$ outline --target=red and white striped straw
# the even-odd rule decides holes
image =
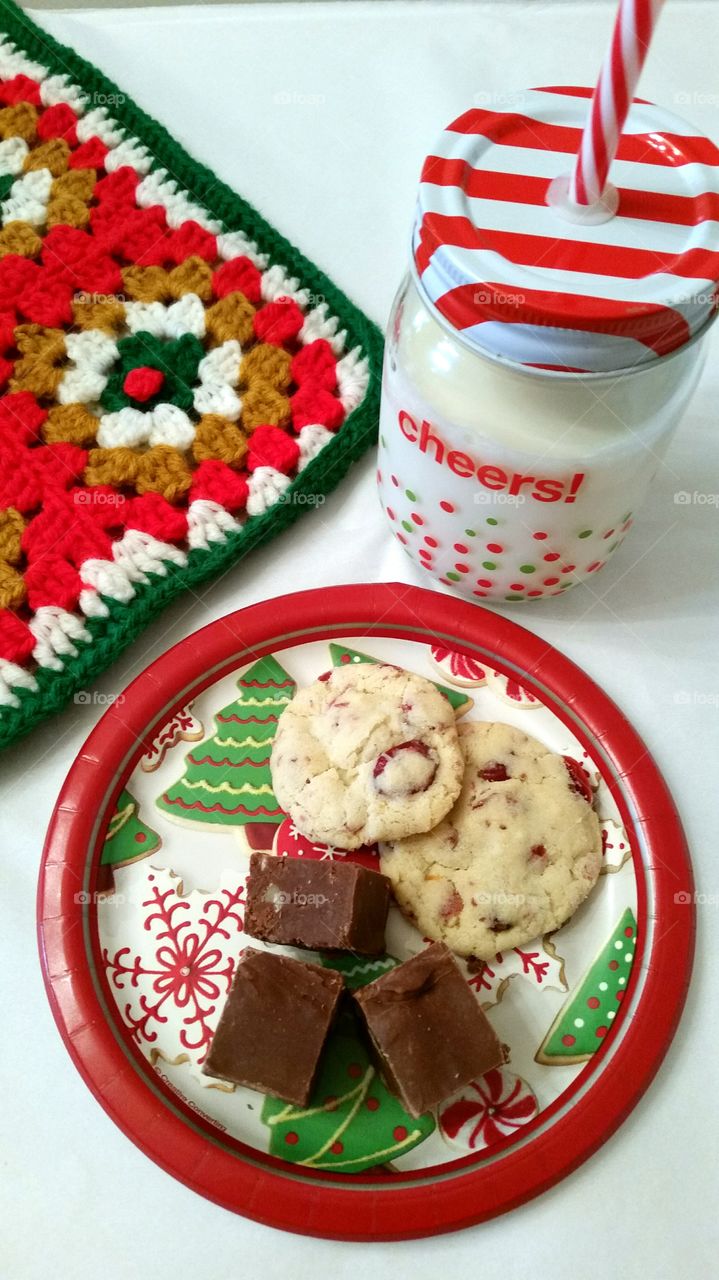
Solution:
[[[589,119],[583,132],[581,144],[569,185],[568,196],[570,202],[580,206],[592,206],[600,201],[607,184],[608,174],[633,97],[663,0],[620,0],[611,44],[606,54],[592,100]]]

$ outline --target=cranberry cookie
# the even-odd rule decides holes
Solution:
[[[590,892],[599,875],[602,859],[600,826],[594,810],[563,759],[535,739],[506,724],[472,722],[458,728],[466,765],[461,793],[451,812],[432,832],[380,845],[381,870],[390,880],[399,906],[425,936],[445,942],[456,953],[486,960],[565,923]]]
[[[313,840],[347,849],[428,831],[449,812],[460,791],[464,766],[453,710],[446,698],[427,680],[384,663],[336,667],[325,678],[298,692],[280,716],[271,756],[273,788],[279,802],[302,834]]]

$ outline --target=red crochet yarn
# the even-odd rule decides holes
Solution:
[[[300,453],[299,446],[285,431],[273,425],[262,425],[254,429],[250,438],[247,465],[250,472],[261,466],[268,466],[287,474],[294,470],[298,462]]]
[[[23,74],[19,74],[0,85],[0,102],[9,105],[15,105],[25,100],[35,106],[41,106],[39,83]]]
[[[58,557],[48,556],[47,558],[29,565],[24,574],[28,605],[34,610],[46,605],[50,605],[70,611],[76,608],[82,588],[82,581],[76,568],[65,560]]]
[[[249,490],[245,474],[235,471],[226,464],[217,460],[206,460],[200,464],[194,474],[190,494],[190,501],[205,499],[215,502],[231,511],[243,510],[246,505]]]
[[[14,613],[7,609],[0,609],[0,657],[21,664],[29,660],[35,646],[35,641],[27,624]]]
[[[161,495],[154,493],[148,493],[134,498],[126,504],[126,509],[122,517],[126,527],[138,529],[164,542],[181,542],[186,536],[188,523],[186,513],[174,507]]]
[[[22,391],[6,394],[0,398],[0,440],[13,440],[17,443],[27,444],[31,439],[35,439],[40,428],[47,417],[47,411],[42,408],[30,392]]]
[[[297,337],[304,323],[304,317],[297,303],[287,298],[282,298],[268,304],[254,314],[254,332],[261,341],[281,345]]]
[[[261,275],[258,269],[247,257],[242,256],[226,262],[213,274],[213,290],[216,297],[221,298],[232,292],[241,291],[254,305],[261,301]]]
[[[330,392],[335,391],[337,384],[336,365],[337,359],[328,341],[324,339],[317,339],[300,350],[293,358],[291,368],[292,378],[298,387],[308,383],[321,387]]]
[[[62,137],[73,147],[77,144],[76,126],[77,122],[77,115],[67,103],[59,103],[48,108],[39,118],[36,126],[38,135],[43,141],[55,138]]]
[[[147,366],[138,366],[128,372],[123,383],[123,390],[130,397],[142,403],[150,399],[159,392],[165,380],[163,371]]]
[[[108,147],[96,136],[89,139],[70,155],[68,163],[71,169],[86,169],[90,168],[99,169],[103,167],[105,158],[108,152]]]
[[[337,398],[324,388],[315,384],[306,383],[291,398],[293,427],[298,433],[305,425],[320,424],[332,432],[341,425],[345,415],[342,404]]]

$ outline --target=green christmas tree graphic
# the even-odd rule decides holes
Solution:
[[[180,822],[215,826],[250,826],[266,830],[271,838],[273,829],[285,818],[271,787],[270,754],[279,716],[296,691],[296,684],[273,656],[267,656],[254,664],[238,681],[239,697],[216,714],[213,734],[191,750],[186,756],[183,776],[156,800],[158,807]]]

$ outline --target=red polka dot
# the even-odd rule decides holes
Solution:
[[[425,543],[430,547],[435,548],[439,545],[436,539],[428,535],[427,534],[424,538]]]
[[[420,526],[424,524],[424,518],[416,512],[411,512],[411,519],[416,525]]]
[[[613,959],[610,961],[608,966],[610,970],[617,970],[619,966],[617,961]]]
[[[139,844],[144,844],[147,839],[147,835],[142,832],[138,832],[134,838],[135,842]]]
[[[393,1131],[393,1135],[394,1139],[398,1142],[402,1142],[407,1138],[408,1134],[407,1130],[404,1126],[399,1126],[395,1127]]]
[[[501,554],[504,548],[501,544],[493,543],[487,543],[487,550],[495,554]]]
[[[395,521],[397,517],[393,509],[387,506],[386,511],[387,515],[390,520]]]
[[[617,1001],[621,1002],[623,998],[624,994],[624,990],[620,990],[616,992],[616,997]]]
[[[377,479],[378,483],[382,483],[382,474],[380,470],[378,469],[376,475],[377,473]]]
[[[365,1103],[367,1109],[373,1112],[378,1110],[380,1105],[379,1100],[374,1097],[370,1096],[366,1098]]]
[[[470,572],[469,566],[465,564],[460,562],[455,564],[455,570],[460,573],[464,574]]]
[[[543,595],[542,591],[538,589],[528,591],[528,597],[539,597]]]
[[[513,583],[509,585],[512,592],[521,591],[525,589],[525,584],[521,583]]]
[[[605,540],[609,538],[613,535],[615,531],[614,529],[610,529],[602,536]]]
[[[292,1130],[285,1135],[285,1142],[289,1145],[296,1145],[299,1140],[298,1134]]]
[[[565,574],[575,571],[576,565],[572,564],[568,564],[562,568],[561,572]]]
[[[557,577],[551,577],[544,579],[544,585],[548,586],[552,586],[557,584],[561,580]]]
[[[401,532],[397,531],[396,536],[399,541],[405,545],[407,544],[407,540]]]
[[[454,549],[458,554],[463,555],[468,554],[469,548],[465,544],[459,543],[454,543]]]
[[[603,1025],[596,1029],[595,1033],[596,1037],[601,1039],[605,1037],[609,1028]]]
[[[632,938],[633,934],[633,926],[627,926],[624,931],[626,937]]]
[[[537,540],[545,540],[549,535],[545,532],[538,531],[533,534],[533,538]]]
[[[553,562],[559,559],[560,557],[559,553],[546,553],[543,558],[547,562]]]
[[[340,1154],[344,1151],[344,1147],[342,1141],[336,1141],[331,1145],[330,1150],[333,1154]]]
[[[391,475],[390,480],[391,478],[391,482],[395,487],[399,487],[399,482],[398,478],[394,475]]]
[[[341,660],[340,658],[341,663],[346,664],[351,661],[350,655],[345,653],[341,655]]]
[[[562,1044],[566,1047],[572,1047],[576,1043],[576,1039],[573,1035],[569,1034],[565,1034],[562,1038]]]
[[[491,580],[484,578],[478,578],[476,581],[479,587],[489,588],[493,585]]]
[[[475,589],[472,594],[477,597],[486,598],[487,592],[483,590],[479,590]]]
[[[455,512],[455,507],[450,501],[446,500],[442,500],[439,504],[440,508],[446,512],[451,513]]]
[[[598,998],[593,996],[587,999],[587,1006],[592,1009],[596,1009],[599,1008],[600,1002]]]
[[[421,559],[426,562],[431,562],[432,558],[432,552],[425,548],[420,548],[418,553]]]
[[[593,572],[597,570],[601,565],[601,561],[596,561],[591,563],[591,564],[587,566],[587,572]]]
[[[352,1063],[348,1066],[347,1073],[351,1078],[357,1078],[363,1075],[363,1071],[362,1066],[357,1063]]]

